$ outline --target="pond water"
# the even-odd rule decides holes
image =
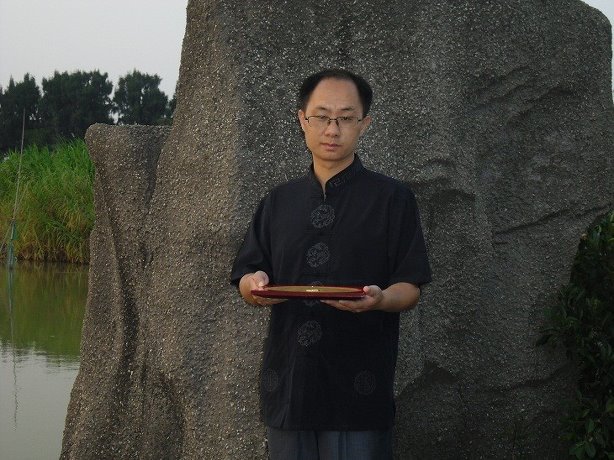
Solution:
[[[6,270],[4,262],[0,261],[0,373],[0,459],[18,459],[38,460],[57,459],[60,455],[62,435],[70,394],[79,366],[79,352],[82,324],[87,294],[87,267],[68,265],[33,264],[19,263],[13,271]]]

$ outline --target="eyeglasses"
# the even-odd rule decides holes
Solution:
[[[357,125],[362,120],[354,116],[344,116],[333,118],[323,115],[317,115],[315,116],[310,116],[305,118],[310,126],[320,129],[324,129],[329,126],[331,121],[335,121],[338,128],[351,128]]]

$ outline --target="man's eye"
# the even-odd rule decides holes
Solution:
[[[354,120],[354,117],[348,116],[344,116],[346,117],[339,117],[340,121],[345,122],[349,122]]]
[[[328,117],[323,115],[317,115],[319,116],[315,116],[313,117],[319,120],[323,121],[328,119]]]

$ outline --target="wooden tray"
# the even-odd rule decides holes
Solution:
[[[259,290],[252,290],[251,295],[267,298],[287,298],[331,300],[354,300],[362,298],[365,295],[362,287],[334,286],[308,285],[271,285]]]

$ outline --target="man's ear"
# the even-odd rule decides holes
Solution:
[[[372,119],[370,116],[365,116],[362,121],[361,124],[362,124],[360,132],[360,135],[363,135],[371,123]]]
[[[306,124],[307,122],[305,119],[305,115],[303,111],[302,110],[298,110],[298,116],[299,122],[301,126],[302,131],[305,132],[306,128]]]

